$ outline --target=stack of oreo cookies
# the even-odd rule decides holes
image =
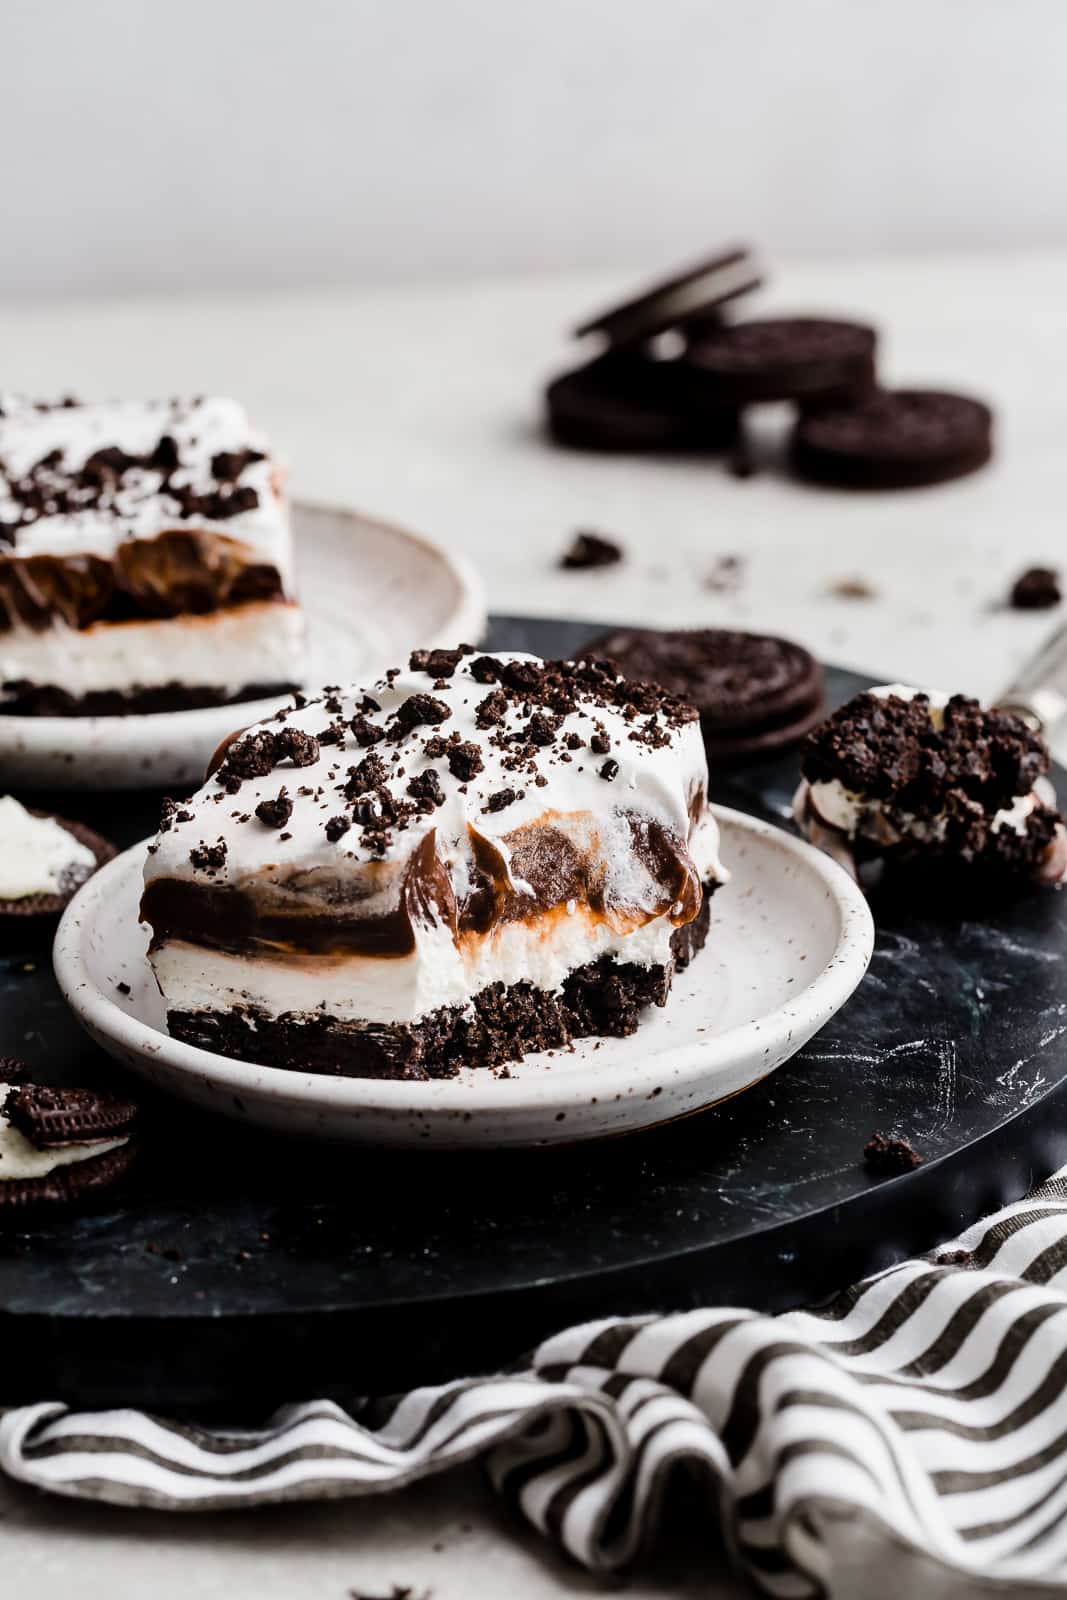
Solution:
[[[943,482],[972,472],[989,460],[992,450],[992,415],[982,402],[937,390],[881,388],[877,376],[875,328],[851,321],[801,316],[730,321],[728,307],[762,283],[762,273],[750,251],[739,247],[720,252],[630,300],[586,320],[576,331],[578,337],[599,336],[604,347],[591,361],[550,381],[545,394],[548,431],[555,442],[577,448],[622,452],[680,449],[708,452],[734,451],[740,476],[750,475],[741,432],[745,411],[768,402],[789,402],[797,408],[787,459],[796,475],[812,482],[851,488],[904,488]],[[667,356],[661,349],[663,334],[674,335],[676,349]]]

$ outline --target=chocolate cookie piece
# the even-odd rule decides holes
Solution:
[[[75,1207],[89,1202],[102,1192],[116,1185],[126,1174],[136,1159],[140,1150],[132,1139],[121,1145],[53,1169],[42,1176],[4,1179],[0,1173],[0,1227],[25,1214],[43,1209]]]
[[[575,332],[578,337],[600,332],[616,348],[638,344],[674,327],[687,326],[692,319],[700,319],[702,327],[718,315],[717,308],[731,300],[760,286],[763,281],[760,268],[750,251],[743,247],[733,247],[714,255],[651,287],[629,300],[587,319]]]
[[[1035,567],[1024,572],[1015,580],[1010,593],[1010,604],[1013,609],[1046,609],[1054,607],[1061,602],[1062,596],[1059,573],[1053,569]]]
[[[626,679],[655,683],[693,704],[699,712],[709,760],[720,763],[762,758],[801,739],[822,718],[823,670],[806,649],[782,638],[737,631],[714,629],[679,631],[619,629],[593,640],[582,654],[608,658]]]
[[[571,543],[559,560],[559,567],[568,570],[584,570],[617,564],[623,560],[623,549],[617,542],[591,531],[580,531],[575,534]]]
[[[846,403],[870,391],[875,381],[876,330],[865,325],[818,318],[795,317],[753,320],[724,327],[692,345],[683,359],[705,378],[705,392],[725,406],[741,407],[759,402],[793,400],[806,406]]]
[[[0,937],[17,931],[20,935],[37,929],[46,930],[60,916],[76,892],[92,874],[116,855],[115,847],[102,837],[82,824],[42,810],[27,808],[32,816],[53,821],[93,854],[96,861],[95,868],[77,871],[60,893],[38,894],[10,899],[0,897]]]
[[[932,390],[876,391],[855,405],[829,409],[803,416],[797,423],[791,441],[791,463],[797,475],[814,482],[850,488],[896,488],[926,486],[958,478],[983,466],[992,455],[992,415],[987,405],[964,396]]]
[[[719,451],[729,448],[737,433],[737,415],[704,393],[704,384],[682,360],[660,360],[638,353],[622,352],[603,355],[585,366],[556,378],[547,387],[545,395],[548,432],[557,442],[575,448],[605,451],[637,451],[675,449]]]
[[[35,1084],[26,1084],[15,1088],[9,1095],[3,1110],[7,1119],[38,1150],[108,1141],[128,1132],[138,1115],[139,1108],[134,1102],[86,1089],[53,1087]]]

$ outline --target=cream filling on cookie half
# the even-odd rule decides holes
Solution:
[[[176,684],[190,688],[209,688],[234,693],[250,683],[277,684],[300,681],[305,633],[304,615],[296,603],[274,600],[249,602],[203,614],[188,613],[171,618],[96,623],[79,630],[57,621],[42,631],[21,626],[0,633],[0,704],[14,692],[3,686],[20,683],[62,690],[76,697],[100,691],[124,693]]]
[[[50,1149],[38,1149],[17,1129],[8,1122],[3,1110],[9,1095],[16,1086],[0,1082],[0,1182],[43,1178],[60,1168],[73,1165],[107,1153],[128,1144],[128,1136],[86,1143],[72,1144]]]
[[[68,886],[88,876],[97,866],[95,853],[52,818],[35,816],[10,795],[0,798],[0,902],[15,901],[37,896],[53,896],[68,890]]]

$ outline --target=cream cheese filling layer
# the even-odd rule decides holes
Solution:
[[[155,948],[151,962],[169,1010],[228,1011],[236,1007],[254,1007],[273,1018],[289,1012],[380,1024],[416,1022],[442,1007],[465,1007],[476,994],[495,982],[510,986],[524,981],[547,992],[558,991],[571,972],[604,956],[650,969],[671,961],[670,941],[674,928],[668,916],[661,916],[627,934],[620,934],[571,904],[533,922],[506,923],[486,936],[454,943],[450,931],[439,923],[417,928],[415,951],[403,957],[315,956],[276,958],[233,955],[172,939]]]
[[[23,627],[0,633],[0,704],[4,696],[3,684],[20,681],[59,689],[76,696],[94,692],[157,688],[174,682],[190,688],[216,688],[233,693],[250,683],[299,682],[303,665],[304,619],[299,607],[292,603],[256,601],[206,614],[187,614],[175,618],[94,624],[80,631],[58,624],[42,631]]]

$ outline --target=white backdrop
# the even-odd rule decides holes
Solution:
[[[0,0],[0,295],[26,297],[370,280],[674,260],[721,240],[753,236],[777,253],[805,254],[1048,242],[1067,239],[1067,0],[526,0],[47,0]]]

